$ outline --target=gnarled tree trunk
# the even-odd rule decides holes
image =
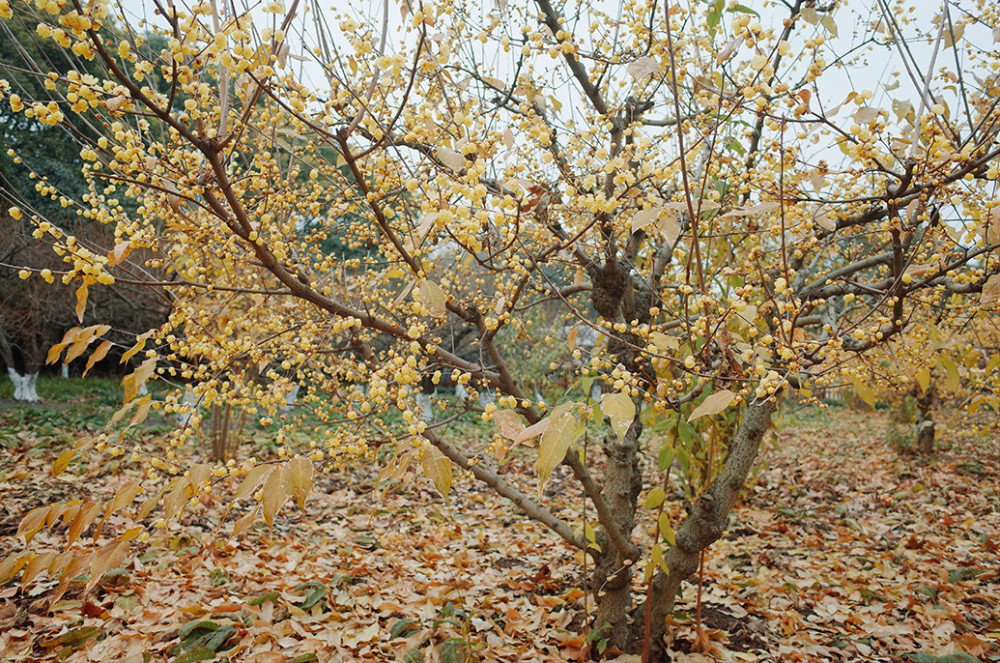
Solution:
[[[697,571],[701,552],[722,536],[731,510],[757,457],[758,450],[777,404],[776,396],[770,400],[746,406],[735,436],[729,447],[729,454],[722,470],[705,493],[697,499],[691,512],[676,532],[676,545],[668,550],[665,559],[670,574],[658,570],[654,576],[650,604],[637,607],[633,621],[633,642],[641,644],[645,634],[645,610],[650,610],[650,648],[654,653],[654,661],[662,657],[662,647],[666,618],[673,610],[676,596],[682,582]]]

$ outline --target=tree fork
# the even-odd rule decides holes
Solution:
[[[664,555],[669,574],[656,570],[649,604],[638,606],[633,621],[634,643],[643,642],[644,611],[649,609],[651,626],[648,647],[643,647],[643,651],[652,651],[653,660],[662,654],[663,638],[666,628],[666,617],[673,611],[677,594],[682,582],[697,571],[701,552],[721,537],[731,510],[755,461],[762,440],[777,406],[777,395],[766,401],[748,405],[730,447],[729,455],[720,473],[705,492],[697,499],[691,512],[676,531],[676,544]]]

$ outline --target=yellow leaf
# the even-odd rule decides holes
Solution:
[[[540,499],[543,490],[549,479],[552,470],[563,461],[570,446],[576,439],[578,434],[578,429],[575,416],[568,411],[555,418],[542,434],[537,458],[538,494]]]
[[[502,409],[493,413],[493,420],[500,434],[507,439],[515,439],[519,434],[525,430],[525,426],[520,416],[515,411],[508,409]]]
[[[942,355],[937,358],[937,363],[947,372],[947,387],[950,392],[956,392],[960,385],[960,378],[957,366],[950,356]]]
[[[859,397],[872,408],[874,408],[875,402],[875,398],[873,390],[865,384],[856,376],[852,376],[851,379],[853,385]]]
[[[452,483],[452,465],[450,459],[445,456],[435,447],[427,445],[421,462],[424,473],[433,483],[436,489],[442,496],[447,504]]]
[[[269,465],[261,464],[255,466],[250,470],[237,490],[233,500],[235,502],[251,494],[256,489],[265,473],[272,468]]]
[[[601,401],[601,412],[610,419],[612,428],[620,440],[622,439],[635,419],[636,411],[634,403],[629,395],[622,393],[602,394]]]
[[[129,543],[115,539],[94,553],[91,559],[91,576],[86,586],[86,591],[90,591],[103,577],[106,572],[118,566],[123,560],[129,547]]]
[[[193,492],[190,485],[190,480],[186,478],[182,478],[175,481],[171,486],[170,492],[167,493],[163,501],[164,511],[164,516],[167,520],[171,520],[182,511]]]
[[[111,252],[107,256],[107,261],[106,265],[110,267],[118,264],[124,260],[130,254],[132,247],[129,240],[117,244]]]
[[[260,505],[258,504],[253,511],[249,512],[244,516],[235,521],[233,527],[233,531],[229,538],[238,537],[248,529],[255,521],[260,510]]]
[[[113,345],[110,341],[104,340],[91,355],[88,360],[82,376],[86,376],[87,373],[96,363],[104,358]]]
[[[275,515],[287,499],[288,495],[284,487],[282,480],[282,473],[277,467],[266,476],[262,490],[263,496],[262,503],[264,519],[267,523],[269,527],[273,527],[273,520]]]
[[[737,395],[730,390],[723,389],[710,395],[698,406],[692,412],[688,419],[689,422],[694,420],[703,416],[711,416],[716,415],[722,412],[730,406]]]
[[[926,392],[930,382],[930,370],[926,367],[922,367],[915,372],[915,377],[922,392]]]
[[[656,509],[664,502],[665,496],[665,490],[661,487],[658,486],[651,489],[647,495],[645,504],[647,509]]]
[[[128,427],[134,426],[142,422],[147,417],[153,402],[151,396],[147,394],[136,401],[136,412],[130,420]]]
[[[137,337],[135,345],[123,354],[122,358],[120,359],[120,363],[124,363],[144,348],[146,340],[153,334],[155,330],[150,330]]]
[[[73,327],[65,333],[62,341],[52,346],[47,354],[46,363],[49,364],[53,363],[58,360],[62,350],[74,342],[77,336],[82,330],[80,327]]]
[[[79,321],[82,323],[84,315],[88,293],[89,284],[86,278],[76,292],[76,296],[77,302],[75,308],[75,312]]]
[[[1000,274],[994,274],[988,278],[983,287],[979,303],[981,307],[986,307],[1000,302]]]
[[[287,462],[283,469],[283,479],[286,488],[295,499],[300,509],[304,510],[305,500],[313,486],[313,463],[308,457],[296,456]]]
[[[0,563],[0,584],[4,584],[16,575],[27,561],[28,553],[22,553],[3,559]]]
[[[44,524],[47,516],[51,507],[51,506],[39,507],[31,511],[21,520],[16,533],[17,536],[23,536],[25,540],[25,545],[27,545]]]
[[[551,422],[551,417],[547,417],[525,428],[511,438],[514,445],[530,441],[545,431],[549,426]]]
[[[70,524],[67,535],[67,547],[71,546],[79,537],[82,533],[94,520],[97,516],[100,509],[101,503],[88,500],[83,503]]]
[[[69,463],[76,454],[78,450],[72,449],[61,454],[53,464],[51,470],[51,475],[55,477],[62,473],[67,468]]]
[[[146,360],[132,373],[122,379],[122,383],[124,391],[124,399],[126,403],[134,399],[137,395],[140,389],[141,385],[145,383],[155,370],[156,364],[156,357]]]
[[[21,584],[22,588],[26,587],[41,571],[48,568],[55,556],[53,552],[48,552],[32,557],[24,567]]]
[[[430,280],[424,280],[420,285],[416,294],[418,299],[428,310],[433,317],[443,317],[447,312],[447,297],[439,285]]]
[[[669,514],[665,511],[658,516],[658,523],[660,534],[671,546],[676,545],[675,537],[675,533],[670,524]]]
[[[113,499],[107,504],[102,521],[106,521],[108,517],[122,508],[132,503],[141,488],[141,483],[137,480],[130,480],[118,488]]]
[[[156,494],[145,500],[140,507],[136,517],[137,522],[146,518],[165,493],[167,489],[167,485],[159,490]]]

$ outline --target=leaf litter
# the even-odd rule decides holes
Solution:
[[[259,523],[242,536],[229,541],[232,516],[220,527],[225,504],[211,501],[133,549],[123,568],[107,572],[88,594],[84,576],[52,606],[49,600],[56,583],[42,576],[24,589],[16,579],[0,587],[0,657],[5,661],[301,661],[585,661],[588,620],[583,567],[578,556],[495,497],[477,489],[468,477],[457,477],[449,506],[423,481],[374,501],[368,477],[320,476],[303,512],[284,508],[271,529]],[[995,443],[957,429],[939,436],[949,446],[932,457],[898,455],[885,440],[886,416],[841,410],[827,417],[806,416],[778,433],[726,536],[708,550],[702,574],[701,637],[696,629],[696,588],[689,582],[675,614],[670,651],[674,661],[912,661],[937,663],[1000,660],[1000,499]],[[123,464],[115,473],[95,454],[55,478],[44,474],[64,449],[22,433],[0,468],[0,548],[13,551],[24,546],[15,533],[21,518],[35,506],[72,497],[110,499],[139,472]],[[581,501],[557,466],[545,495],[565,515],[579,514]],[[59,550],[64,531],[41,531],[33,545]],[[511,470],[531,476],[533,462],[525,452]]]

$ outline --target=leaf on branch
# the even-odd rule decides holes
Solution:
[[[627,72],[636,80],[641,80],[659,71],[660,67],[659,63],[652,56],[643,56],[630,63],[626,68]]]
[[[459,152],[446,148],[436,148],[434,153],[436,158],[445,166],[454,171],[460,171],[466,166],[466,158]]]
[[[736,398],[736,394],[730,390],[724,389],[710,395],[700,404],[695,409],[688,418],[688,423],[703,416],[711,416],[719,414],[729,407]]]
[[[509,149],[513,147],[514,143],[514,136],[512,130],[508,127],[505,131],[503,135],[503,142],[505,146]]]
[[[763,202],[746,208],[739,208],[724,214],[723,217],[737,217],[752,216],[758,214],[765,214],[774,210],[781,206],[781,202]]]
[[[260,505],[258,504],[254,509],[234,522],[233,529],[230,538],[234,538],[239,536],[247,530],[252,525],[260,511]]]
[[[664,208],[660,206],[639,210],[633,217],[631,227],[633,232],[637,231],[656,221],[660,214]]]
[[[43,526],[51,508],[51,506],[39,507],[32,510],[21,520],[16,533],[17,536],[24,536],[26,546],[34,536]]]
[[[282,473],[279,468],[275,468],[268,475],[264,482],[262,489],[262,503],[264,519],[269,527],[273,527],[273,520],[275,515],[287,499],[289,495],[285,488],[282,478]]]
[[[77,302],[75,308],[75,312],[79,321],[82,323],[88,296],[89,283],[86,277],[83,282],[77,290],[76,293],[76,298]]]
[[[647,495],[645,503],[646,508],[650,510],[656,509],[665,501],[665,490],[661,487],[658,486],[651,489]]]
[[[269,465],[264,464],[260,464],[253,467],[248,473],[238,488],[234,496],[233,501],[235,502],[246,497],[256,490],[266,472],[271,469]]]
[[[859,397],[867,404],[874,409],[875,403],[875,398],[874,391],[869,386],[864,383],[856,376],[851,376],[851,381]]]
[[[125,376],[122,380],[124,392],[124,400],[126,403],[132,401],[138,394],[142,386],[154,372],[156,367],[156,357],[145,360],[133,373]]]
[[[542,435],[539,447],[537,463],[538,489],[538,495],[540,500],[545,486],[550,478],[551,472],[565,457],[570,446],[578,437],[578,428],[576,418],[572,413],[567,411],[557,418],[553,418],[552,424],[548,426]]]
[[[992,244],[1000,241],[1000,207],[994,207],[990,209],[988,217],[984,222],[981,234],[985,244]]]
[[[946,49],[952,47],[959,41],[960,41],[964,33],[965,28],[964,24],[957,23],[950,26],[952,29],[946,29],[943,35],[944,45]]]
[[[286,488],[292,495],[300,509],[304,511],[306,498],[313,487],[313,476],[314,468],[311,458],[301,456],[297,456],[288,461],[283,470],[283,480]]]
[[[415,294],[417,298],[428,310],[433,317],[443,317],[447,312],[447,297],[439,285],[432,281],[424,280],[420,285]]]
[[[800,10],[800,17],[808,23],[813,25],[817,25],[820,21],[820,17],[818,12],[814,8],[810,7],[806,7]]]
[[[947,380],[946,385],[948,390],[954,393],[957,391],[960,385],[960,378],[957,366],[950,356],[942,355],[937,358],[936,363],[947,373]]]
[[[1000,302],[1000,274],[994,274],[988,278],[983,287],[979,303],[981,307],[986,307]]]
[[[519,415],[514,410],[506,409],[498,410],[493,413],[493,420],[500,434],[505,438],[512,440],[516,439],[526,428]]]
[[[853,118],[858,125],[867,124],[874,121],[879,117],[880,109],[869,106],[863,106],[853,114]]]
[[[914,376],[918,383],[922,392],[926,393],[930,382],[930,370],[926,367],[922,367],[916,371],[915,376]]]
[[[635,405],[629,395],[622,393],[606,393],[601,396],[601,412],[610,419],[612,428],[620,440],[624,439],[625,434],[634,421],[636,414]]]
[[[424,473],[432,482],[447,504],[449,501],[449,495],[452,482],[452,465],[450,460],[434,446],[427,444],[421,463]]]
[[[716,58],[716,66],[720,66],[724,62],[728,60],[736,51],[743,41],[743,36],[741,35],[730,40]]]
[[[83,375],[85,377],[87,373],[94,365],[105,357],[113,345],[110,341],[103,341],[91,355],[88,359]]]
[[[110,267],[118,264],[125,260],[132,250],[131,242],[127,240],[117,244],[112,251],[107,254],[107,261],[106,265]]]
[[[823,27],[835,38],[838,36],[838,31],[837,26],[831,14],[827,14],[820,21]]]
[[[147,339],[153,334],[155,330],[149,330],[136,338],[136,342],[134,346],[124,353],[119,363],[124,363],[144,348]]]

